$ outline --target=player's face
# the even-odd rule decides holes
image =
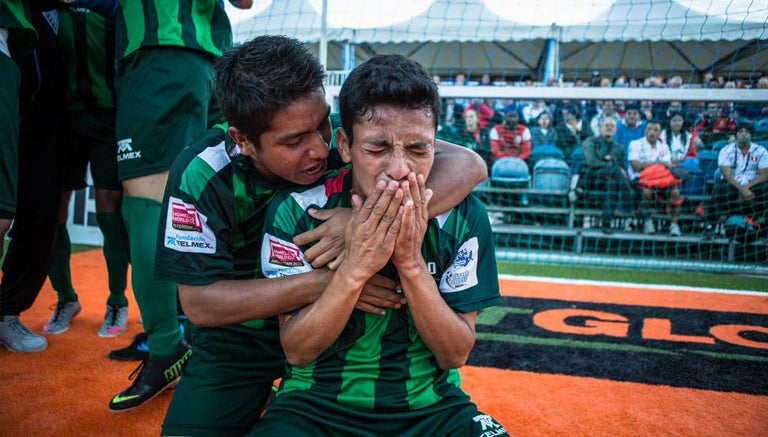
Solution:
[[[250,154],[253,164],[267,181],[276,182],[283,180],[302,185],[313,183],[322,176],[327,168],[327,160],[331,135],[331,127],[329,118],[330,110],[322,91],[317,91],[305,98],[292,103],[274,116],[271,129],[260,135],[260,147],[253,147]]]
[[[433,163],[435,138],[434,115],[422,109],[417,110],[386,105],[375,107],[372,117],[366,117],[361,121],[353,125],[353,136],[354,144],[349,144],[348,138],[341,128],[337,133],[337,141],[340,153],[345,162],[352,162],[354,177],[353,192],[364,198],[374,187],[378,180],[403,182],[411,172],[428,177]]]

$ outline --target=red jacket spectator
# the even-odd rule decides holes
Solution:
[[[492,156],[496,159],[504,157],[516,157],[525,160],[530,156],[531,150],[531,135],[529,129],[524,125],[518,123],[519,116],[515,110],[511,110],[506,114],[505,123],[496,126],[488,132],[492,151]]]
[[[464,112],[464,116],[466,117],[466,112],[470,110],[474,110],[478,113],[479,123],[480,128],[484,129],[488,129],[490,121],[493,117],[495,113],[494,109],[482,100],[475,100],[469,105],[468,105]]]

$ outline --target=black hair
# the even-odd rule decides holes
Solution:
[[[742,129],[746,129],[751,133],[749,134],[754,134],[755,132],[755,128],[753,124],[748,122],[744,122],[742,121],[737,124],[735,128],[734,132],[737,132]]]
[[[670,112],[665,128],[669,131],[671,131],[670,127],[671,121],[674,117],[678,116],[682,118],[683,122],[681,129],[681,131],[686,131],[688,128],[688,121],[685,114],[683,112],[679,111],[675,111],[671,113]]]
[[[353,141],[352,126],[364,117],[374,118],[376,106],[389,105],[416,110],[424,110],[431,113],[435,130],[437,130],[440,114],[440,99],[437,86],[430,75],[420,64],[401,55],[392,54],[374,56],[353,70],[346,79],[341,89],[339,97],[339,105],[342,124],[351,145]]]
[[[215,92],[223,114],[231,125],[242,131],[255,146],[259,147],[259,136],[269,130],[275,114],[294,102],[307,97],[314,92],[324,92],[323,85],[325,73],[317,58],[298,40],[283,36],[268,36],[254,38],[226,52],[216,61],[216,88]]]

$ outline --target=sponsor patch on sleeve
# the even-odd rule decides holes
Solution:
[[[439,288],[442,293],[449,293],[456,292],[468,289],[478,284],[477,271],[478,259],[478,241],[477,237],[473,237],[461,245],[451,265],[444,273],[441,278]]]
[[[170,196],[165,228],[164,241],[165,247],[181,252],[212,254],[216,252],[216,239],[214,233],[207,224],[207,217],[198,211],[194,205],[186,203],[180,199]]]
[[[292,275],[307,272],[313,270],[312,266],[305,258],[300,248],[294,243],[283,240],[266,232],[262,241],[261,257],[262,267],[262,271],[265,277],[269,278]]]

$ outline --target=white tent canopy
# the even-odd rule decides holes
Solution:
[[[744,0],[540,0],[534,3],[503,0],[379,0],[361,5],[361,0],[327,0],[325,40],[322,36],[322,0],[255,0],[261,6],[255,16],[233,23],[235,41],[242,41],[260,34],[282,34],[295,37],[313,46],[324,40],[328,43],[328,69],[341,69],[344,63],[342,46],[352,44],[359,49],[354,52],[358,62],[376,53],[400,53],[412,56],[433,72],[450,75],[459,72],[510,76],[527,75],[541,80],[546,66],[548,41],[553,40],[559,43],[557,68],[568,77],[587,76],[595,69],[608,76],[624,73],[638,78],[651,74],[681,74],[688,82],[708,71],[729,77],[756,77],[768,70],[768,47],[765,42],[768,19],[768,2]],[[410,9],[416,10],[415,16],[406,15]]]

